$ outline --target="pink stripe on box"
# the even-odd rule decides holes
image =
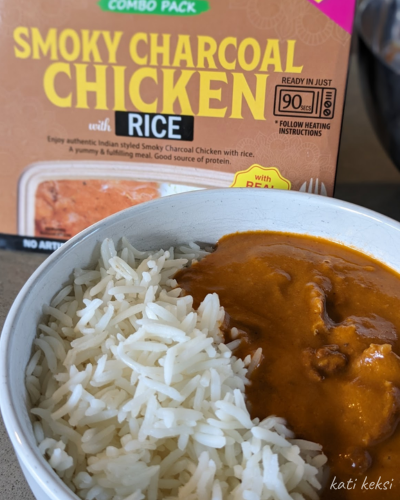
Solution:
[[[307,0],[350,34],[352,33],[353,23],[355,8],[356,0]]]

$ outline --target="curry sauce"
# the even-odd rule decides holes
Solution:
[[[262,347],[262,360],[251,376],[251,383],[246,389],[248,404],[253,417],[263,418],[273,414],[285,418],[297,437],[321,443],[328,458],[331,476],[321,496],[323,500],[356,499],[392,500],[400,498],[400,433],[398,426],[400,411],[400,276],[381,263],[352,249],[318,238],[280,233],[250,232],[228,235],[220,240],[215,251],[191,267],[179,272],[176,279],[186,293],[193,295],[196,308],[208,293],[217,292],[226,313],[223,328],[227,342],[231,340],[231,328],[238,328],[241,343],[234,353],[242,358]]]

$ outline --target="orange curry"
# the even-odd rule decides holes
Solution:
[[[216,251],[177,275],[176,279],[185,292],[194,296],[196,308],[207,293],[217,292],[226,312],[224,330],[227,341],[231,340],[230,331],[232,327],[238,327],[242,341],[234,354],[243,357],[261,347],[263,354],[260,364],[253,373],[247,391],[248,404],[253,417],[264,417],[274,414],[285,418],[298,437],[322,443],[332,475],[321,496],[325,500],[338,499],[392,500],[400,498],[400,432],[398,428],[400,409],[400,276],[382,264],[354,250],[322,239],[281,233],[248,232],[225,236],[218,244]]]
[[[159,186],[157,182],[144,182],[125,180],[108,180],[88,179],[86,180],[69,180],[47,181],[41,183],[36,191],[35,208],[35,236],[67,239],[93,224],[117,212],[135,205],[160,197]]]

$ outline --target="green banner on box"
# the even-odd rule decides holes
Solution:
[[[100,0],[98,4],[102,10],[112,12],[128,14],[148,14],[174,16],[195,16],[208,11],[210,8],[208,0]]]

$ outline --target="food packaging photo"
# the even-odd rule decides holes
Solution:
[[[9,0],[1,8],[0,62],[11,71],[3,72],[0,83],[1,108],[0,141],[0,230],[2,247],[30,251],[49,251],[90,225],[115,212],[157,197],[195,188],[245,187],[302,191],[328,196],[334,193],[355,7],[355,1],[334,0],[271,0],[264,2],[250,0],[210,1],[115,0],[45,3],[33,7],[25,0]],[[38,185],[38,177],[47,178]]]

